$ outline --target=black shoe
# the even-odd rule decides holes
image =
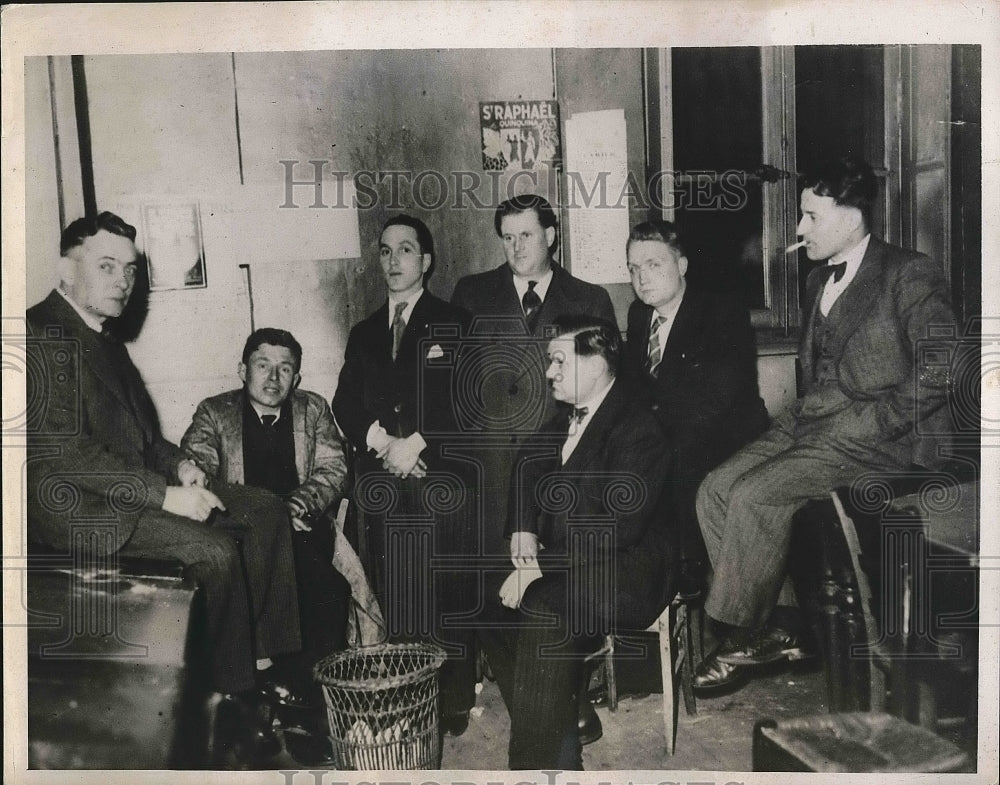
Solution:
[[[601,738],[603,734],[603,729],[601,721],[592,704],[588,701],[584,701],[579,709],[578,728],[579,741],[582,746],[589,744]]]
[[[331,742],[329,737],[314,733],[295,727],[285,728],[283,735],[286,750],[296,762],[304,767],[335,765],[335,761]]]
[[[698,692],[709,692],[728,687],[739,685],[746,680],[746,669],[723,662],[716,653],[711,655],[697,665],[693,673],[692,684],[694,690]]]
[[[804,643],[803,635],[774,627],[764,627],[741,647],[719,652],[717,656],[719,661],[731,666],[764,665],[784,659],[794,661],[814,658],[818,655],[814,648]]]
[[[449,735],[453,737],[460,737],[468,728],[470,715],[469,711],[462,711],[442,715],[440,719],[440,731],[442,735]]]
[[[262,680],[260,687],[261,694],[276,708],[287,708],[305,710],[311,710],[316,708],[315,703],[311,698],[296,690],[288,683],[275,678]]]
[[[281,752],[281,740],[274,728],[274,709],[255,689],[239,694],[217,696],[209,708],[212,717],[209,748],[209,758],[211,768],[229,770],[244,770],[267,767],[266,762]]]

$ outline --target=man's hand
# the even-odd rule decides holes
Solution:
[[[199,467],[191,459],[182,459],[178,465],[177,470],[177,475],[181,486],[186,487],[195,486],[206,487],[207,483],[207,477],[203,470]]]
[[[302,532],[305,531],[312,531],[312,526],[304,520],[309,513],[296,499],[292,499],[287,502],[287,506],[293,530]]]
[[[409,437],[403,438],[393,438],[378,456],[383,460],[383,468],[395,476],[405,478],[411,475],[418,478],[426,477],[426,465],[419,457],[424,445],[422,439],[416,438],[418,434],[414,434]]]
[[[226,510],[224,504],[213,492],[201,487],[193,485],[188,487],[174,486],[167,486],[162,508],[165,511],[194,520],[204,522],[211,514],[213,509]]]
[[[532,560],[525,566],[514,570],[506,579],[500,589],[499,594],[500,601],[506,607],[513,609],[518,608],[529,585],[536,580],[542,577],[542,573],[536,561]]]
[[[511,560],[515,567],[526,567],[536,562],[539,549],[537,535],[531,532],[514,532],[511,537],[510,542],[510,548]]]

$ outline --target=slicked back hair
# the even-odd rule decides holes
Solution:
[[[60,242],[60,255],[65,256],[70,250],[83,244],[86,239],[95,235],[102,230],[112,234],[125,237],[134,243],[136,236],[136,228],[115,214],[105,210],[96,216],[83,217],[72,221],[62,232]]]
[[[575,314],[558,316],[553,322],[559,336],[573,336],[574,350],[577,356],[583,357],[601,355],[606,361],[611,375],[616,377],[619,366],[621,353],[621,336],[618,327],[605,319],[588,315]]]
[[[861,211],[866,230],[871,230],[874,205],[878,195],[878,181],[871,166],[860,157],[850,155],[828,161],[808,172],[802,178],[802,187],[811,189],[816,195],[832,197],[836,204],[855,208]]]

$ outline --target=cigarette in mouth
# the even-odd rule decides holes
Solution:
[[[796,251],[800,248],[806,245],[806,241],[800,241],[796,243],[789,246],[785,249],[785,254],[791,253]]]

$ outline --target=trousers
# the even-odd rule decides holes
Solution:
[[[216,484],[212,489],[227,508],[225,513],[216,510],[206,524],[162,511],[148,511],[140,517],[136,530],[119,552],[131,555],[179,560],[201,589],[205,597],[207,643],[213,687],[220,692],[235,693],[254,687],[254,659],[278,656],[299,650],[301,642],[290,524],[284,503],[271,493],[253,487]]]
[[[853,412],[846,410],[819,421],[803,421],[789,411],[780,416],[766,433],[709,473],[699,488],[696,500],[697,517],[714,572],[704,609],[711,618],[744,628],[762,625],[776,603],[791,604],[790,585],[785,580],[793,515],[807,500],[825,497],[832,489],[847,484],[867,471],[902,469],[908,465],[909,452],[903,444],[860,445],[843,425]]]

